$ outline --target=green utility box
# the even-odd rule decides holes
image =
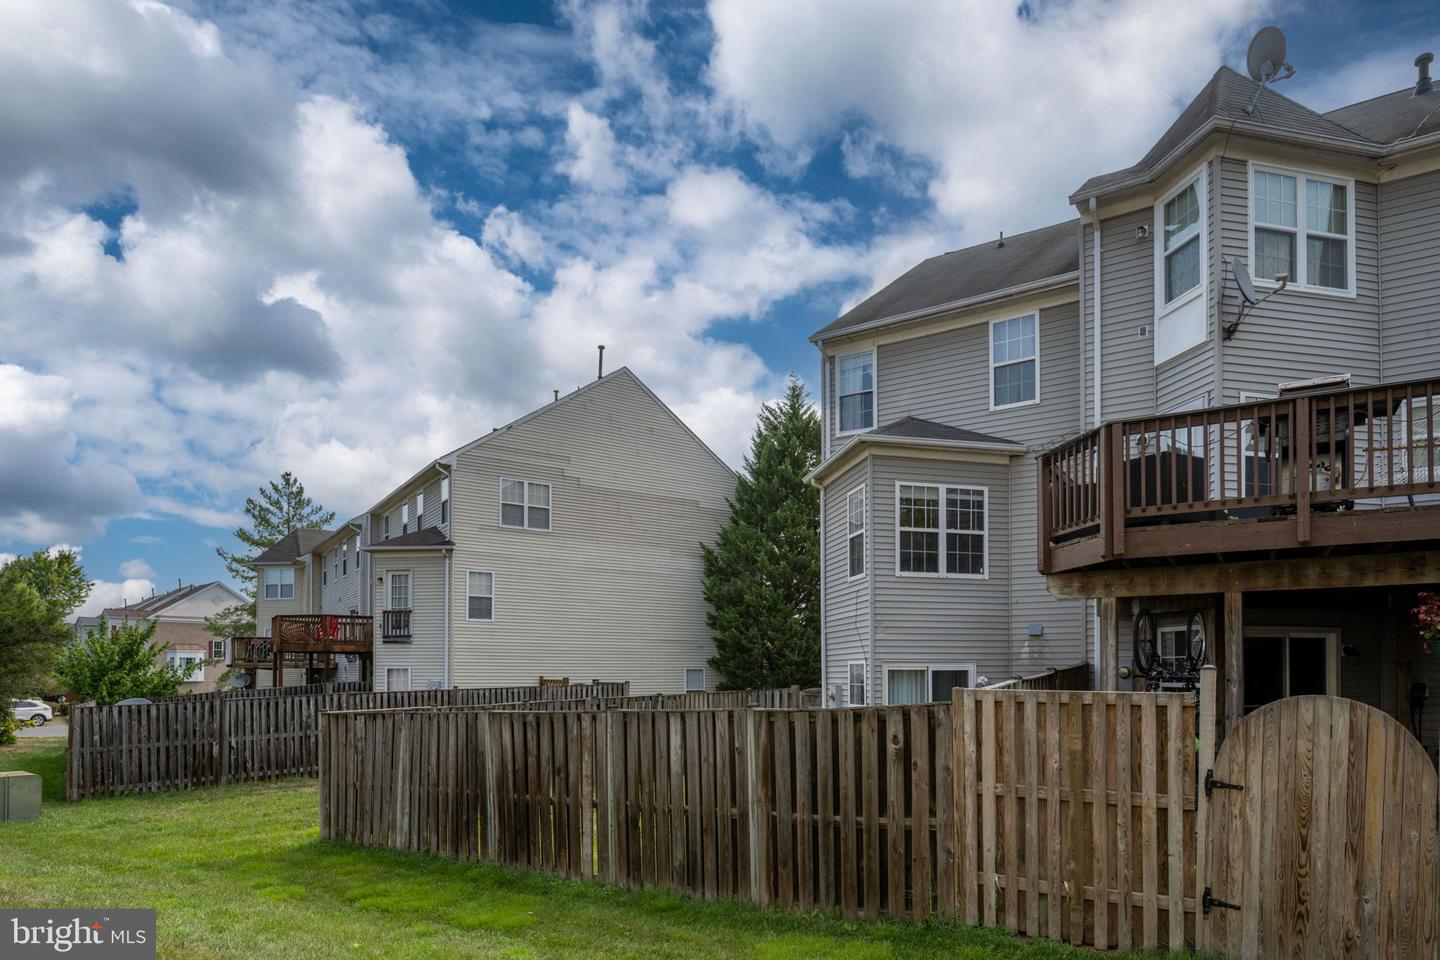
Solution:
[[[0,771],[0,821],[21,820],[33,820],[39,817],[41,809],[42,786],[40,775],[21,771]]]

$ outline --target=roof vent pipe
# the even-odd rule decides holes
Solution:
[[[1433,89],[1433,83],[1429,71],[1430,64],[1434,59],[1434,53],[1426,52],[1416,57],[1414,64],[1418,69],[1418,76],[1414,91],[1415,96],[1427,94]]]

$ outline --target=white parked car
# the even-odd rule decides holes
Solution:
[[[12,702],[11,712],[17,720],[23,723],[29,723],[38,727],[53,719],[53,712],[51,707],[42,701],[29,699],[17,699]]]

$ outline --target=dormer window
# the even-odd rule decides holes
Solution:
[[[1354,194],[1352,182],[1257,166],[1252,171],[1252,259],[1255,280],[1262,284],[1273,281],[1276,276],[1285,276],[1293,287],[1353,295],[1353,247],[1349,240],[1353,234]]]
[[[839,433],[843,434],[867,431],[874,428],[875,406],[875,356],[873,352],[838,357],[837,370],[839,409]]]

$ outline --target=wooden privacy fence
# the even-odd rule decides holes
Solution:
[[[1080,663],[1068,667],[1048,669],[1036,674],[1011,678],[988,684],[982,689],[995,690],[1030,691],[1057,690],[1089,690],[1092,686],[1091,671],[1089,663]]]
[[[849,916],[952,917],[1088,945],[1182,948],[1195,929],[1196,746],[1198,715],[1195,697],[1177,694],[956,690],[952,704],[819,710],[751,710],[335,712],[321,717],[321,829],[324,837],[508,864],[631,887],[670,889],[705,898],[735,897],[797,909],[837,908]]]
[[[622,696],[628,690],[626,682],[556,687],[529,686],[374,692],[340,684],[167,698],[146,705],[73,705],[69,719],[67,762],[67,799],[159,790],[186,789],[231,781],[268,779],[286,776],[317,775],[319,715],[326,710],[472,707],[533,700],[552,702],[573,698]],[[340,690],[315,691],[312,687],[340,686]]]
[[[803,706],[804,694],[798,685],[786,688],[602,697],[592,696],[564,700],[530,701],[504,705],[502,709],[529,711],[681,710],[737,709],[749,708],[772,709],[791,709]]]

